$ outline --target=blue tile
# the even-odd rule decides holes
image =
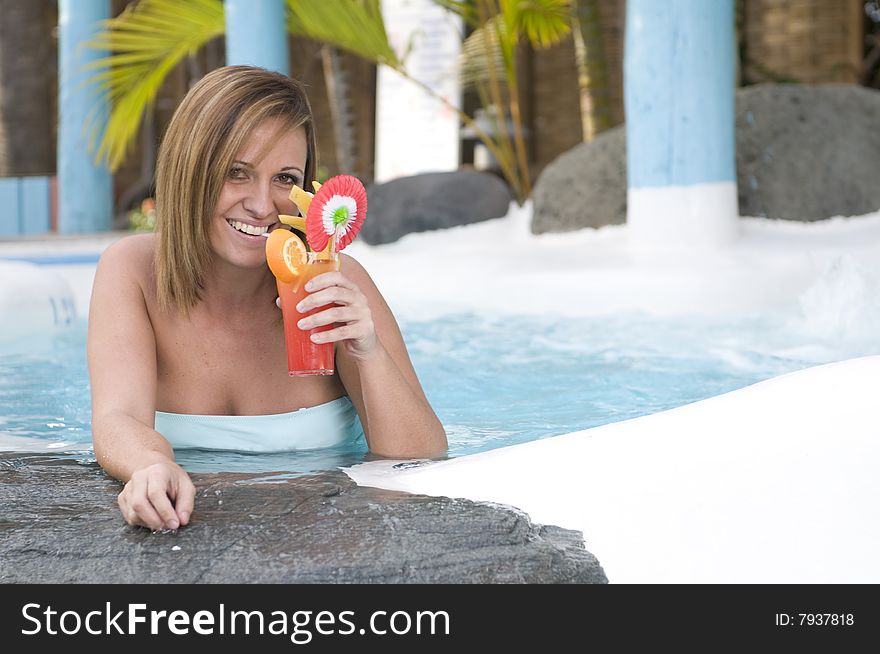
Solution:
[[[50,231],[50,214],[49,177],[29,177],[21,178],[20,185],[20,234],[43,234]]]
[[[0,236],[13,236],[19,234],[20,214],[19,189],[19,183],[18,178],[10,177],[0,178]]]

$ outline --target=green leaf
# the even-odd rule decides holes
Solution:
[[[559,42],[571,30],[571,0],[501,0],[502,13],[505,17],[505,23],[514,34],[524,34],[535,48],[547,48]]]
[[[462,17],[465,22],[473,27],[479,26],[478,16],[472,0],[432,0],[435,4],[457,15]]]
[[[91,63],[87,68],[96,71],[87,82],[113,105],[97,149],[96,159],[105,161],[111,170],[116,170],[124,159],[137,132],[145,111],[151,107],[168,73],[185,57],[195,53],[213,38],[223,34],[225,27],[222,1],[218,0],[143,0],[126,8],[120,16],[103,22],[104,30],[85,46],[112,53]],[[92,121],[89,127],[94,137],[101,127]]]
[[[388,39],[378,0],[286,0],[289,11],[288,28],[291,33],[303,36],[347,50],[377,64],[383,64],[399,70],[403,64]]]

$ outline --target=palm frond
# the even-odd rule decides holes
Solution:
[[[570,14],[573,0],[431,0],[436,4],[463,18],[465,22],[475,29],[481,27],[480,12],[492,14],[497,12],[504,16],[504,21],[511,34],[524,35],[535,48],[546,48],[556,44],[570,31]]]
[[[370,61],[397,69],[402,68],[402,63],[388,39],[378,0],[287,0],[288,11],[288,28],[291,33],[323,42],[354,53]]]
[[[539,48],[547,48],[559,42],[571,30],[571,0],[501,0],[502,10],[506,18],[506,22],[513,33],[525,35],[533,46]]]
[[[112,109],[96,152],[96,159],[106,161],[111,170],[117,169],[122,162],[139,127],[143,114],[154,102],[161,86],[171,69],[185,57],[196,52],[213,38],[222,34],[225,30],[223,7],[221,0],[142,0],[130,6],[118,17],[103,22],[103,28],[87,46],[113,53],[89,64],[88,68],[98,71],[86,81],[112,104]],[[90,125],[93,134],[102,126]]]
[[[470,26],[475,27],[479,25],[477,13],[472,0],[432,0],[435,4],[461,17]]]
[[[475,30],[463,41],[460,56],[460,79],[463,89],[467,90],[474,87],[479,83],[488,81],[490,74],[490,67],[494,67],[494,71],[505,71],[505,62],[497,31],[486,26]]]

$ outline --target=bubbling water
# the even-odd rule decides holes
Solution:
[[[850,256],[840,255],[830,260],[813,285],[800,296],[800,306],[805,330],[818,341],[833,345],[841,357],[880,353],[880,279]]]

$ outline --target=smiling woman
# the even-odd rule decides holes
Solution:
[[[294,378],[288,377],[282,323],[276,303],[276,283],[266,261],[266,234],[283,228],[278,215],[298,213],[289,196],[292,187],[313,182],[316,159],[313,118],[302,87],[287,77],[258,68],[238,66],[215,70],[193,87],[176,112],[163,140],[157,166],[157,233],[124,238],[107,249],[96,270],[88,324],[88,355],[92,394],[92,429],[97,460],[110,474],[126,482],[118,504],[129,523],[155,528],[186,525],[193,510],[194,488],[186,472],[174,462],[174,447],[268,451],[334,447],[363,438],[375,454],[396,457],[435,457],[446,450],[446,436],[418,381],[395,319],[366,270],[352,258],[342,255],[340,269],[317,276],[305,287],[310,294],[301,303],[327,308],[310,316],[310,328],[327,326],[319,338],[335,347],[335,374]]]
[[[302,183],[307,153],[306,131],[301,125],[292,129],[280,118],[270,117],[257,126],[242,152],[231,164],[226,182],[222,186],[211,227],[211,247],[217,255],[245,266],[264,261],[265,257],[261,250],[265,243],[263,235],[280,227],[278,217],[280,210],[291,212],[294,205],[288,198],[291,188]]]
[[[228,67],[207,75],[184,98],[164,137],[157,164],[157,236],[157,291],[161,306],[187,312],[199,300],[206,270],[214,256],[213,248],[222,244],[220,223],[232,221],[270,230],[278,226],[277,213],[294,213],[294,204],[287,198],[292,184],[314,179],[317,154],[311,109],[301,85],[279,74],[275,78],[258,68]]]

